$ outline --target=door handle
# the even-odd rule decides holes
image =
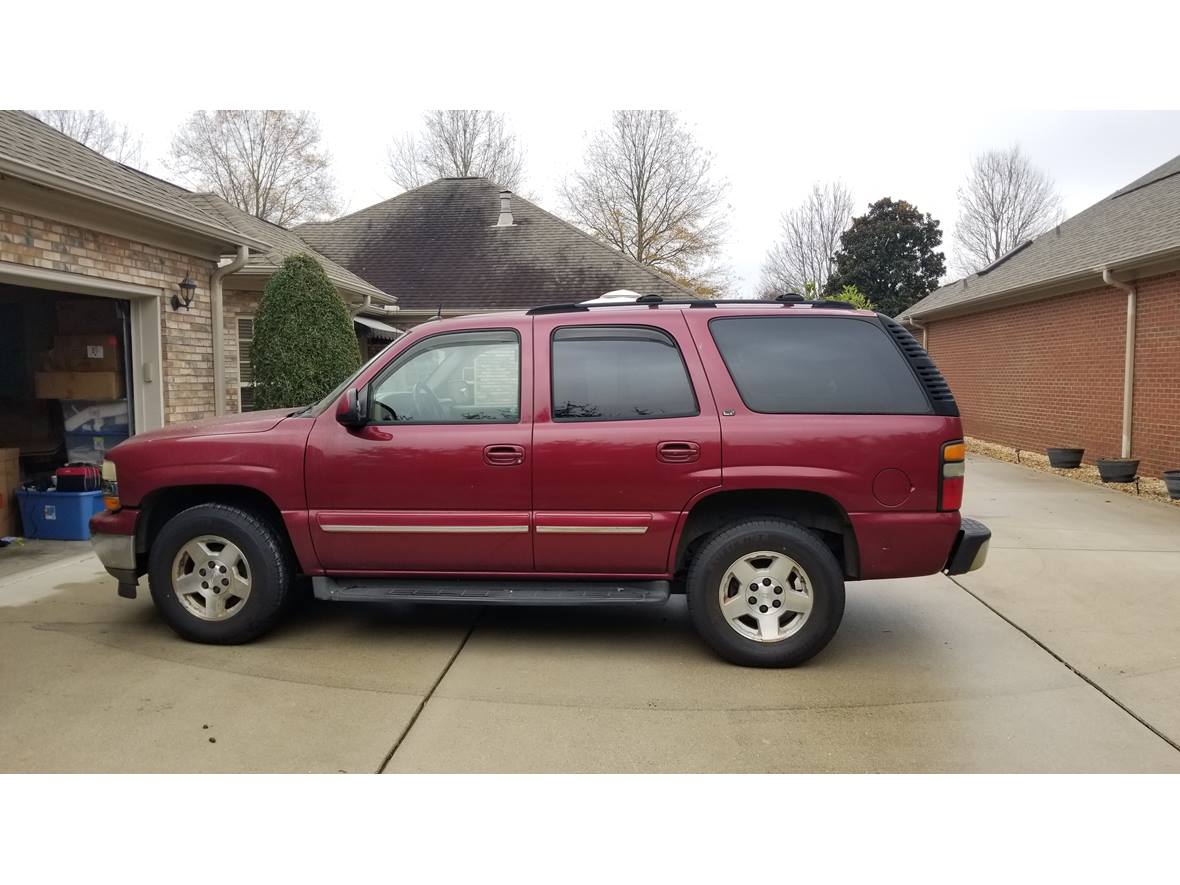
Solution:
[[[688,463],[698,461],[700,454],[700,447],[698,443],[687,441],[668,441],[657,444],[657,456],[660,461],[668,463]]]
[[[483,453],[484,462],[491,466],[511,466],[523,464],[524,459],[524,447],[517,445],[489,445],[484,448]]]

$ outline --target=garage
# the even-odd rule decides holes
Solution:
[[[18,506],[5,507],[0,536],[51,537],[58,534],[74,534],[79,517],[71,508],[97,504],[95,496],[84,499],[47,499],[60,506],[37,510],[34,493],[54,488],[61,481],[63,491],[95,491],[95,482],[80,471],[57,474],[66,465],[100,465],[105,452],[136,431],[130,367],[132,345],[130,300],[0,284],[0,327],[5,345],[0,351],[0,463],[5,474],[4,488],[24,487],[27,519],[20,519]],[[39,519],[47,514],[59,525],[42,524]]]

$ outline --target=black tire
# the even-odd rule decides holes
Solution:
[[[285,540],[270,522],[247,510],[225,504],[202,504],[182,511],[164,525],[151,546],[148,573],[152,598],[160,614],[173,630],[186,640],[209,644],[238,644],[251,641],[272,628],[282,615],[292,595],[293,571]],[[172,580],[173,564],[181,549],[192,540],[203,535],[216,535],[236,545],[247,562],[251,585],[239,611],[223,620],[205,620],[187,610],[177,597]]]
[[[717,532],[709,538],[692,561],[687,579],[687,600],[693,625],[702,638],[723,658],[738,665],[754,667],[790,667],[805,662],[820,652],[833,637],[842,619],[845,601],[843,574],[839,564],[829,549],[816,535],[800,525],[786,520],[759,518],[733,524]],[[727,569],[741,557],[758,551],[779,552],[789,556],[806,572],[811,584],[812,610],[796,633],[772,642],[747,638],[732,627],[722,613],[719,587]]]

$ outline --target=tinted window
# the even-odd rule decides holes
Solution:
[[[671,337],[658,329],[636,326],[578,326],[555,330],[552,340],[552,378],[553,418],[558,421],[594,421],[681,417],[699,414],[697,404],[680,351]]]
[[[435,335],[413,345],[372,385],[369,407],[370,419],[377,423],[513,423],[519,420],[520,342],[515,332],[495,330]]]
[[[752,317],[715,319],[709,328],[742,398],[749,409],[766,413],[841,413],[930,414],[931,407],[908,365],[887,334],[874,323],[850,318],[802,317]]]

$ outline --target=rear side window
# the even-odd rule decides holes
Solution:
[[[874,323],[850,318],[828,317],[739,317],[712,320],[710,331],[745,405],[753,411],[767,413],[857,414],[931,414],[931,407],[909,366],[888,335]]]
[[[552,407],[554,421],[605,421],[683,417],[697,415],[699,410],[683,359],[674,340],[661,330],[643,326],[576,326],[556,329],[552,337]]]

